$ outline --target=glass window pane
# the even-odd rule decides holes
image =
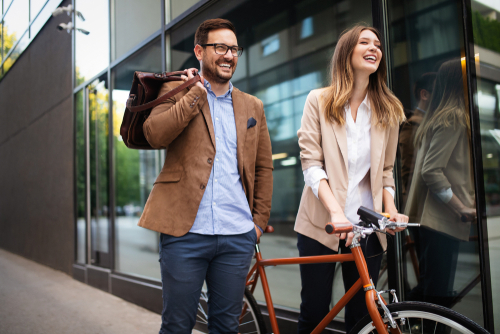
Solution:
[[[112,53],[112,59],[115,60],[156,31],[160,29],[161,25],[161,3],[157,0],[140,1],[128,0],[114,0],[113,26],[112,32],[112,42],[113,46]]]
[[[43,6],[47,1],[45,0],[30,0],[30,12],[31,16],[30,20],[33,20],[34,18],[39,12]],[[56,1],[52,1],[50,2],[54,2]]]
[[[99,266],[109,267],[110,263],[109,254],[109,231],[110,227],[109,192],[109,181],[108,179],[109,171],[109,93],[107,79],[107,74],[88,85],[88,97],[89,113],[88,117],[89,127],[89,149],[90,203],[92,263]]]
[[[153,278],[160,279],[160,272],[158,262],[158,247],[159,233],[136,226],[159,170],[160,164],[164,155],[163,151],[147,151],[130,149],[125,146],[119,133],[126,102],[131,85],[134,71],[140,71],[161,72],[161,43],[157,39],[154,43],[121,64],[112,72],[113,82],[113,134],[115,169],[115,199],[116,203],[115,214],[115,267],[117,271]]]
[[[249,1],[221,1],[173,30],[171,34],[171,56],[172,70],[180,70],[191,67],[200,67],[193,53],[194,34],[198,25],[206,19],[217,17],[229,19],[236,26],[238,42],[245,49],[238,61],[238,65],[231,82],[241,90],[256,96],[263,101],[273,148],[274,162],[274,185],[270,223],[276,232],[261,239],[260,248],[265,258],[298,256],[297,241],[294,225],[304,185],[303,175],[300,163],[297,133],[300,123],[306,98],[310,90],[328,85],[328,68],[338,36],[343,30],[360,21],[372,24],[371,1],[344,1],[340,2],[313,0],[278,2],[253,0]],[[277,266],[267,272],[275,304],[298,309],[300,304],[300,275],[298,266]],[[344,293],[341,271],[337,271],[334,286],[334,300],[338,300]],[[264,300],[262,289],[256,288],[255,297],[260,301]]]
[[[79,31],[75,31],[75,85],[78,85],[94,76],[105,69],[109,63],[109,22],[108,1],[94,0],[76,0],[76,9],[81,12],[85,19],[85,21],[76,18],[75,26],[89,32],[88,36]]]
[[[6,57],[8,53],[16,44],[16,42],[20,40],[27,29],[29,24],[29,4],[28,0],[16,0],[9,9],[4,18],[3,31],[3,35],[5,36],[4,45],[4,57]]]
[[[33,21],[30,28],[31,39],[33,39],[48,20],[52,16],[52,12],[61,4],[59,0],[49,0],[47,4],[43,7],[46,1],[44,0],[37,0],[35,1],[31,0],[31,20]],[[64,24],[71,21],[71,17],[65,14],[60,14],[65,16],[66,20],[64,20]]]
[[[390,0],[388,4],[391,60],[393,91],[402,102],[407,114],[408,122],[402,125],[400,133],[401,170],[403,203],[401,210],[410,217],[410,222],[423,224],[420,228],[409,228],[404,238],[403,276],[405,284],[404,300],[425,301],[451,308],[483,325],[482,300],[480,278],[480,267],[477,237],[477,225],[470,222],[475,214],[475,197],[470,142],[470,126],[465,68],[465,63],[461,59],[464,54],[464,43],[461,6],[461,1],[402,1]],[[462,216],[468,218],[463,223]]]
[[[494,332],[500,332],[500,290],[495,283],[500,281],[500,170],[500,5],[493,2],[487,5],[482,1],[472,1],[472,18],[477,79],[477,99],[480,122],[483,169],[484,177],[485,197],[488,237],[488,245],[491,275],[494,322],[495,326]]]
[[[75,96],[75,136],[76,178],[76,209],[77,213],[76,226],[76,263],[85,263],[86,257],[85,246],[86,248],[86,180],[85,127],[85,122],[84,91],[80,90]]]
[[[165,0],[166,2],[166,23],[174,19],[181,14],[198,2],[201,0],[181,0],[183,1],[175,0]],[[169,5],[170,3],[170,7],[168,7]]]
[[[29,37],[27,31],[24,36],[18,41],[17,45],[14,50],[10,53],[10,55],[5,61],[3,65],[4,73],[5,74],[12,66],[28,45],[29,43]],[[7,54],[10,50],[10,44],[7,44],[6,46],[8,51],[5,51],[4,55],[8,55]],[[7,39],[9,39],[8,36]]]

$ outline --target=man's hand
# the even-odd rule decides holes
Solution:
[[[257,242],[259,241],[262,234],[261,230],[256,226],[258,225],[256,225],[254,226],[256,231],[257,237]]]
[[[187,76],[183,75],[181,75],[181,79],[185,82],[191,79],[195,76],[198,71],[198,70],[194,68],[191,68],[183,71],[187,71]],[[196,82],[195,85],[201,88],[207,93],[207,91],[206,89],[202,83],[204,80],[203,76],[200,75],[201,79],[201,82],[199,81]]]
[[[396,211],[391,211],[393,212],[389,212],[390,216],[390,221],[404,223],[408,223],[409,221],[409,217],[405,215],[401,214]],[[395,235],[396,232],[404,231],[403,230],[407,228],[405,227],[399,227],[395,229],[386,229],[386,232],[392,235]]]

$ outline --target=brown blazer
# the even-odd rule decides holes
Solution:
[[[323,94],[327,88],[312,90],[307,98],[301,123],[301,127],[298,131],[299,145],[301,149],[300,155],[303,171],[312,166],[322,166],[329,178],[328,182],[333,194],[341,207],[345,208],[348,184],[347,134],[345,126],[337,123],[333,124],[326,121],[323,111],[325,102]],[[371,159],[370,178],[374,209],[378,212],[382,212],[382,195],[384,186],[395,188],[393,169],[398,143],[398,126],[384,128],[378,124],[376,116],[372,112],[371,143]],[[314,194],[311,188],[307,184],[304,188],[295,225],[295,231],[314,239],[338,252],[339,238],[334,235],[328,235],[325,231],[325,225],[332,219],[324,206]],[[385,235],[378,234],[382,246],[385,250],[387,244]]]
[[[194,86],[189,90],[184,90],[153,109],[143,128],[148,142],[155,148],[168,148],[165,163],[154,185],[138,224],[139,226],[173,236],[182,236],[190,230],[193,224],[210,175],[216,151],[213,125],[205,91],[200,87]],[[265,230],[270,214],[273,181],[272,174],[273,166],[271,144],[262,102],[258,99],[234,88],[232,94],[237,136],[237,153],[238,169],[254,223]],[[163,84],[159,96],[178,86],[182,82],[168,82]],[[256,121],[256,125],[247,129],[248,120],[253,117]]]

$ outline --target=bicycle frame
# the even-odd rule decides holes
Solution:
[[[387,328],[378,310],[377,303],[378,297],[374,286],[370,278],[365,259],[360,246],[358,244],[351,248],[352,253],[348,254],[326,255],[289,258],[267,259],[263,259],[260,250],[259,245],[256,245],[256,251],[255,255],[256,261],[247,276],[246,283],[252,293],[254,292],[259,276],[261,277],[263,290],[269,315],[272,330],[274,334],[279,334],[279,330],[273,304],[269,286],[265,270],[265,266],[272,266],[298,264],[328,263],[354,261],[361,277],[355,283],[338,302],[314,330],[311,334],[317,334],[321,333],[340,311],[353,297],[359,290],[363,287],[366,292],[366,302],[369,313],[378,332],[381,333],[387,333]],[[390,328],[391,333],[400,333],[399,328],[394,329]],[[384,298],[380,296],[381,302],[386,305]]]

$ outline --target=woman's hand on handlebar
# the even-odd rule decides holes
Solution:
[[[389,212],[390,216],[390,221],[402,223],[408,223],[409,221],[409,217],[405,215],[401,214],[396,211],[392,211],[394,212]],[[389,229],[386,229],[386,232],[390,233],[391,235],[395,235],[396,231],[397,232],[403,231],[406,227],[398,227],[394,229],[387,228]]]
[[[335,235],[341,239],[346,239],[346,246],[350,246],[351,245],[354,235],[353,231],[348,233],[335,233],[337,234]],[[334,223],[345,222],[349,222],[348,220],[343,213],[338,213],[340,214],[332,214],[331,217],[331,221]]]

